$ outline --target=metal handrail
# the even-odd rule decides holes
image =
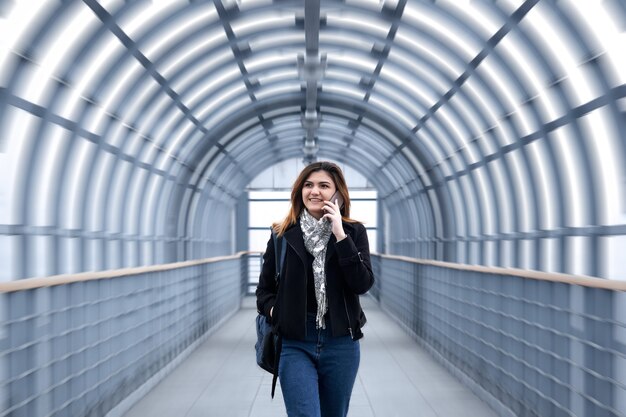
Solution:
[[[116,278],[155,272],[160,272],[187,267],[212,263],[239,258],[253,252],[242,251],[233,255],[191,260],[172,263],[116,269],[115,270],[93,271],[70,274],[65,274],[43,277],[37,277],[5,282],[0,283],[0,293],[4,293],[61,285],[79,282],[94,280]]]
[[[548,272],[533,270],[488,266],[463,264],[448,262],[426,259],[420,259],[403,256],[372,253],[382,258],[399,260],[416,264],[436,266],[453,269],[497,275],[501,276],[504,275],[546,281],[578,285],[594,288],[621,291],[626,291],[626,281],[608,279],[590,276]]]
[[[626,357],[624,338],[626,327],[623,312],[626,282],[592,277],[518,269],[459,264],[391,255],[372,255],[372,261],[377,277],[373,295],[388,313],[440,362],[503,416],[524,415],[591,415],[626,416],[626,379],[620,367]]]
[[[214,330],[241,307],[243,279],[247,279],[246,251],[232,255],[165,264],[19,280],[0,284],[0,367],[2,374],[0,385],[0,416],[7,417],[15,414],[48,417],[59,415],[103,415],[114,411],[118,415],[164,376],[162,370],[173,368]],[[81,390],[60,388],[65,386],[72,387],[80,386]]]

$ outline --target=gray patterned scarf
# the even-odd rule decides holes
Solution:
[[[314,257],[313,264],[313,271],[315,287],[315,293],[317,305],[316,328],[325,328],[324,316],[328,308],[327,301],[326,286],[325,262],[327,245],[332,231],[332,227],[331,223],[325,219],[316,220],[305,208],[300,215],[300,226],[303,233],[304,244],[308,252]]]

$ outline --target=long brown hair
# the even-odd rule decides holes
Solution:
[[[331,162],[325,161],[310,163],[302,170],[293,185],[291,195],[291,207],[285,219],[280,223],[273,224],[273,228],[278,236],[282,236],[287,229],[296,223],[304,207],[302,196],[302,191],[305,182],[313,172],[324,171],[330,175],[335,185],[336,189],[344,200],[344,206],[341,208],[342,220],[352,223],[356,221],[350,218],[350,200],[347,185],[342,171],[339,166]]]

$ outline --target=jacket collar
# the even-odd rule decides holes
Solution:
[[[300,226],[300,220],[298,219],[297,223],[286,230],[283,236],[287,242],[294,250],[298,255],[303,263],[306,264],[307,252],[304,242],[302,232]],[[336,237],[332,233],[327,244],[326,259],[326,264],[334,256],[336,251],[335,249]],[[347,234],[349,234],[353,231],[353,227],[351,223],[342,222],[343,227]]]
[[[302,263],[306,265],[306,254],[307,252],[304,243],[299,221],[299,219],[297,223],[286,230],[283,236],[286,240],[289,245],[291,246],[301,259]]]

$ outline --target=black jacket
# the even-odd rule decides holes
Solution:
[[[367,322],[358,298],[372,287],[374,280],[370,259],[369,244],[365,227],[359,223],[343,223],[343,228],[348,236],[338,243],[332,233],[327,247],[325,267],[328,303],[328,315],[334,336],[350,335],[355,341],[363,336],[360,328]],[[275,280],[275,253],[273,240],[270,236],[263,259],[263,264],[256,293],[258,311],[269,317],[269,311],[273,305],[272,322],[285,338],[304,340],[306,329],[307,301],[307,280],[312,280],[307,263],[307,254],[299,222],[285,231],[283,238],[287,240],[285,259],[277,291]]]

